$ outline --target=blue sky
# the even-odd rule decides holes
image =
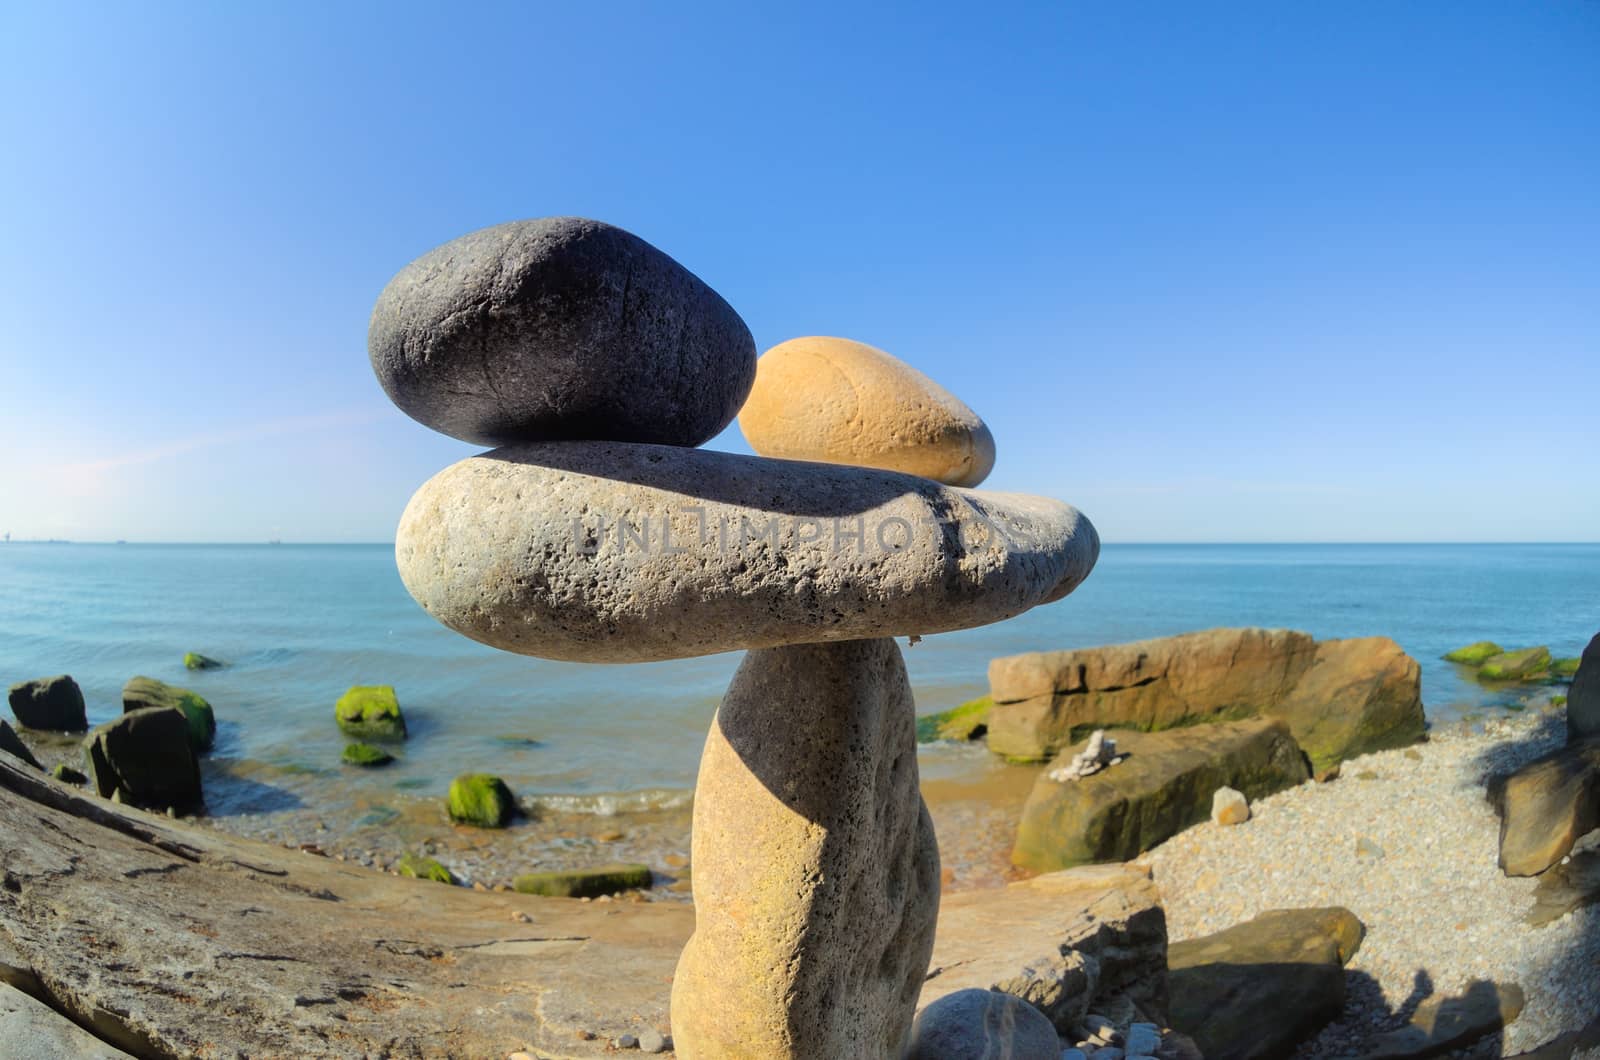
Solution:
[[[762,349],[798,334],[839,334],[876,344],[926,370],[990,421],[1000,456],[989,486],[1050,494],[1079,505],[1110,541],[1597,540],[1600,528],[1600,2],[1218,3],[959,5],[588,4],[444,9],[399,5],[4,5],[0,19],[0,529],[21,536],[146,540],[387,540],[411,490],[472,448],[428,431],[389,406],[366,364],[365,333],[372,302],[393,272],[434,245],[492,222],[551,214],[591,215],[633,230],[691,267],[742,312]],[[735,427],[711,445],[747,451]]]

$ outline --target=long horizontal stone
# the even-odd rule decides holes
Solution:
[[[574,661],[637,662],[781,645],[941,632],[993,623],[1065,596],[1088,575],[1098,557],[1099,541],[1090,521],[1062,502],[1027,495],[966,490],[898,472],[633,443],[553,442],[505,447],[449,466],[418,489],[402,516],[396,539],[397,566],[409,591],[437,620],[474,639],[512,652]]]

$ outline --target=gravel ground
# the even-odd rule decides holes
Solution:
[[[1341,779],[1325,784],[1307,784],[1256,803],[1251,821],[1231,828],[1208,824],[1186,831],[1144,856],[1160,885],[1173,941],[1210,934],[1273,908],[1343,905],[1367,925],[1367,938],[1346,971],[1349,996],[1344,1015],[1296,1054],[1306,1058],[1352,1056],[1371,1033],[1401,1024],[1426,995],[1458,996],[1474,978],[1517,982],[1527,995],[1526,1009],[1505,1032],[1479,1044],[1469,1055],[1514,1055],[1588,1024],[1600,1013],[1600,907],[1583,908],[1540,930],[1524,925],[1536,880],[1508,878],[1497,868],[1498,818],[1484,797],[1485,781],[1563,743],[1565,732],[1564,710],[1552,708],[1488,723],[1475,731],[1459,726],[1433,733],[1429,742],[1411,749],[1379,753],[1343,763]],[[1382,856],[1356,853],[1363,840],[1377,844]]]

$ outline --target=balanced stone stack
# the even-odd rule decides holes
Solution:
[[[476,640],[525,655],[591,662],[637,662],[749,649],[708,735],[696,791],[693,844],[696,931],[682,955],[672,992],[673,1039],[682,1057],[895,1057],[904,1050],[932,944],[940,875],[934,835],[918,789],[913,700],[896,637],[989,624],[1065,596],[1088,575],[1099,553],[1094,528],[1071,507],[1045,498],[971,491],[993,463],[993,442],[981,419],[933,382],[880,350],[842,339],[793,339],[757,360],[751,332],[722,297],[664,253],[625,231],[592,220],[552,218],[494,226],[440,247],[400,271],[377,300],[369,337],[373,368],[395,404],[421,422],[458,438],[500,447],[442,470],[413,496],[397,529],[396,558],[406,588],[439,621]],[[757,457],[698,450],[743,410],[741,426]]]

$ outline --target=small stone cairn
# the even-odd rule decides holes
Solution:
[[[1065,596],[1088,575],[1099,553],[1095,530],[1075,509],[1047,498],[971,491],[993,465],[994,445],[981,419],[925,376],[877,349],[838,338],[792,339],[758,359],[750,330],[720,295],[664,253],[621,229],[588,219],[550,218],[484,228],[427,253],[395,276],[377,300],[368,337],[372,364],[387,393],[407,414],[448,435],[497,448],[444,469],[415,493],[397,528],[396,561],[407,589],[438,620],[469,637],[512,652],[563,660],[630,663],[747,649],[707,738],[696,788],[692,844],[696,930],[681,956],[672,991],[673,1042],[680,1057],[898,1057],[904,1050],[929,959],[939,901],[939,861],[932,824],[919,792],[913,698],[895,638],[989,624]],[[699,450],[737,416],[757,457]]]
[[[1061,783],[1079,780],[1099,772],[1106,767],[1119,764],[1123,758],[1117,754],[1116,741],[1106,735],[1105,730],[1096,730],[1091,735],[1083,750],[1073,757],[1068,763],[1049,772],[1046,777],[1053,782]]]

